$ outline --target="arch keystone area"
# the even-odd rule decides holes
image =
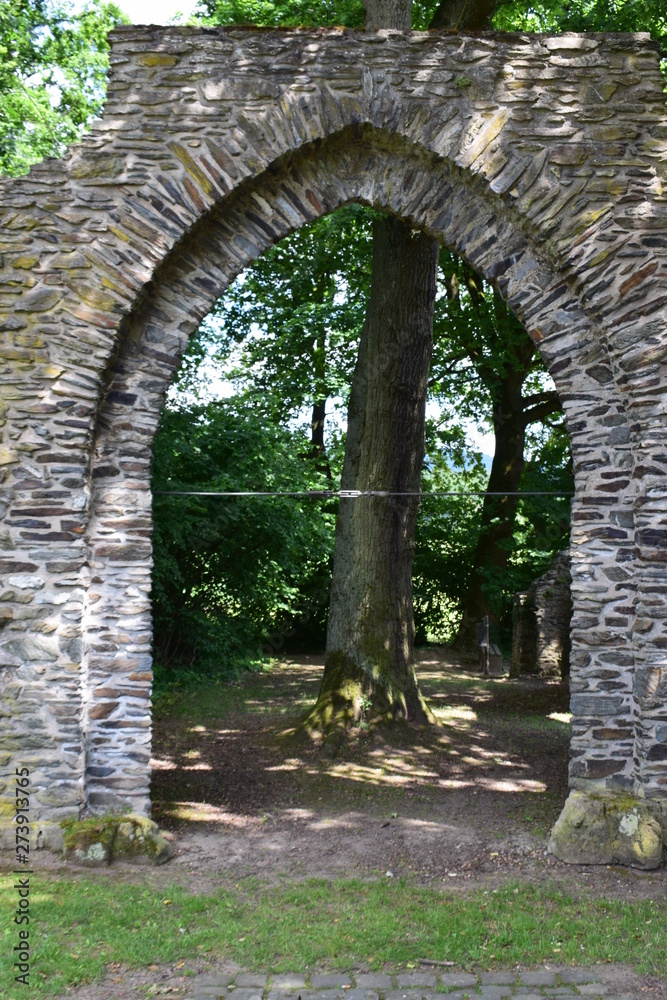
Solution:
[[[123,27],[113,32],[108,102],[103,117],[64,160],[46,160],[24,177],[0,182],[0,329],[3,339],[0,397],[0,683],[4,787],[0,817],[7,846],[14,846],[14,768],[31,770],[31,819],[36,845],[58,846],[62,819],[123,809],[149,815],[151,709],[151,448],[163,398],[188,338],[232,279],[254,258],[299,226],[354,200],[384,209],[440,238],[496,284],[538,345],[562,398],[574,455],[571,796],[552,836],[551,849],[564,860],[659,865],[667,827],[667,467],[665,404],[667,341],[667,122],[657,46],[645,35],[519,35]]]

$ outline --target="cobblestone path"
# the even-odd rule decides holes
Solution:
[[[235,1000],[446,1000],[461,1000],[519,998],[523,1000],[543,1000],[548,997],[561,999],[585,997],[589,1000],[635,1000],[640,996],[661,996],[653,991],[629,992],[604,983],[594,969],[573,968],[558,971],[482,972],[476,974],[456,972],[411,972],[392,975],[376,973],[335,974],[306,976],[295,974],[269,976],[255,973],[220,974],[201,974],[195,977],[188,986],[187,1000],[218,1000],[223,997]]]

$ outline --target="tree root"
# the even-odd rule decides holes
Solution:
[[[418,725],[438,725],[437,720],[418,688],[413,670],[407,673],[405,688],[367,671],[340,654],[327,657],[324,680],[316,703],[294,730],[304,733],[312,740],[321,744],[323,753],[333,757],[347,740],[352,731],[361,728],[391,727],[398,723],[410,723]]]

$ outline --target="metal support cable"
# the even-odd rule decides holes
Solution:
[[[175,491],[157,490],[154,495],[167,496],[243,497],[299,497],[319,499],[339,498],[348,499],[355,499],[363,497],[416,497],[420,498],[437,497],[469,497],[478,496],[507,497],[511,496],[520,497],[545,496],[554,497],[571,497],[575,494],[571,491],[556,492],[546,491],[503,492],[475,491],[397,492],[377,490],[272,491]]]

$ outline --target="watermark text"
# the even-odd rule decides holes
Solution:
[[[29,868],[30,862],[30,772],[28,767],[15,768],[15,850],[16,864],[14,889],[17,895],[14,917],[14,922],[16,929],[13,946],[13,968],[15,972],[14,980],[18,983],[29,987],[30,961],[29,927],[30,923],[30,877],[33,871]]]

